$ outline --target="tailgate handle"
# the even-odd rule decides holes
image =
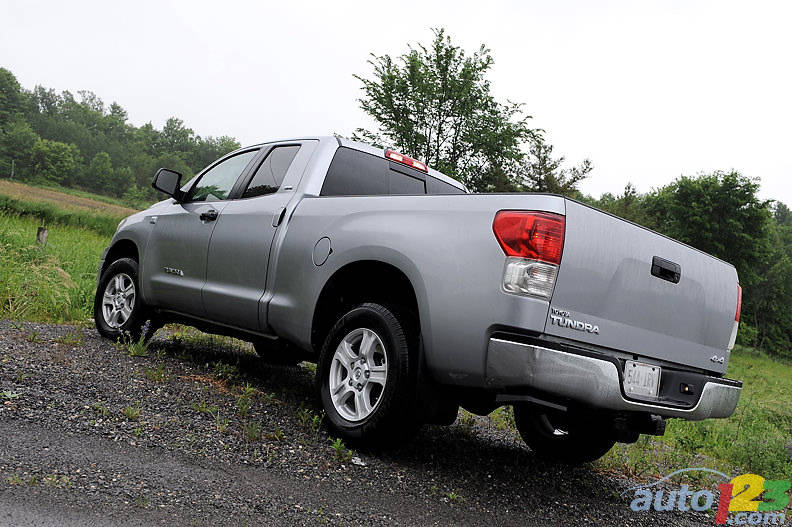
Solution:
[[[665,259],[658,256],[654,256],[652,261],[651,272],[652,275],[675,284],[680,282],[681,275],[681,267],[680,265]]]

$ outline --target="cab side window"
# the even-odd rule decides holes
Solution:
[[[272,149],[256,171],[247,188],[243,193],[242,198],[250,198],[270,194],[276,192],[280,187],[287,172],[300,148],[300,145],[289,145],[285,146],[279,146]]]
[[[254,150],[238,154],[219,163],[206,172],[189,191],[186,201],[199,202],[206,202],[226,200],[239,177],[258,151]]]

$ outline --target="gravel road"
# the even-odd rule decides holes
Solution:
[[[94,329],[0,321],[0,525],[157,525],[162,524],[195,525],[311,525],[319,523],[353,525],[714,525],[712,515],[631,512],[619,493],[634,482],[602,472],[591,466],[571,468],[542,463],[511,432],[500,430],[485,418],[448,427],[425,427],[414,441],[393,452],[352,451],[336,453],[324,427],[316,426],[311,367],[269,367],[239,347],[158,336],[144,357],[130,356],[129,351],[100,338]]]

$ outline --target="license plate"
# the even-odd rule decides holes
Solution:
[[[658,393],[661,371],[659,366],[627,360],[625,364],[623,385],[626,395],[634,395],[656,397]]]

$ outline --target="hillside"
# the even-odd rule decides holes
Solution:
[[[67,210],[106,214],[111,216],[124,217],[137,212],[137,210],[120,204],[117,200],[104,196],[68,189],[57,190],[50,188],[39,187],[8,180],[0,180],[0,195],[7,196],[19,200],[31,202],[52,204]]]

